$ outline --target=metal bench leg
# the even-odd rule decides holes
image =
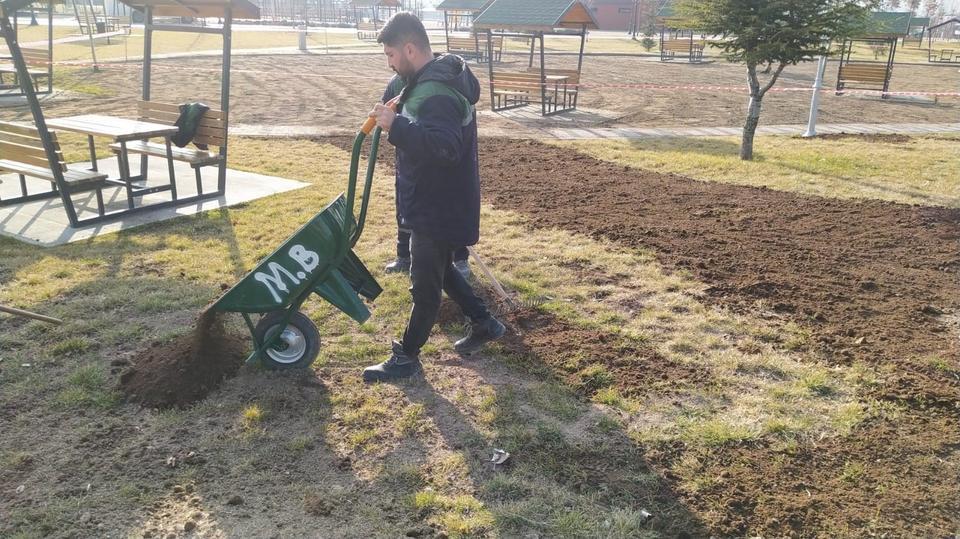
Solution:
[[[21,174],[19,174],[19,180],[21,191],[22,196],[27,196],[28,193],[26,183],[25,175]]]
[[[197,194],[202,196],[203,192],[202,177],[200,167],[194,167],[196,178]]]
[[[88,135],[88,146],[90,154],[92,169],[94,171],[98,171],[98,163],[96,154],[95,147],[94,139],[92,135]]]
[[[102,192],[102,188],[96,188],[96,198],[98,211],[98,215],[102,218],[105,214],[105,210],[103,197]]]
[[[132,189],[129,167],[129,156],[125,141],[120,141],[120,152],[117,157],[120,161],[120,168],[121,178],[125,185],[125,189],[127,194],[128,205],[128,209],[134,209],[134,199]]]
[[[165,137],[166,155],[168,163],[168,170],[171,189],[172,200],[176,201],[177,199],[176,180],[172,155],[171,140],[169,136]]]

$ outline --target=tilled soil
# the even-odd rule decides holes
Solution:
[[[847,364],[856,361],[895,363],[899,370],[883,389],[884,395],[953,405],[960,395],[960,384],[955,376],[919,364],[921,358],[935,356],[958,359],[960,341],[944,320],[960,306],[960,210],[931,207],[913,207],[877,201],[858,202],[810,197],[765,189],[701,182],[675,175],[657,174],[599,160],[564,149],[529,141],[487,140],[481,153],[484,197],[496,206],[526,214],[536,226],[556,227],[653,250],[668,266],[687,269],[708,285],[707,294],[712,301],[744,312],[760,308],[810,328],[825,359]]]
[[[193,332],[164,343],[154,343],[133,360],[133,366],[120,376],[120,389],[129,401],[138,403],[145,407],[156,408],[186,407],[202,399],[221,384],[224,379],[235,374],[242,365],[249,348],[249,343],[241,337],[232,334],[225,328],[221,317],[215,311],[206,311],[198,320]]]
[[[597,126],[686,127],[743,126],[748,99],[744,66],[717,61],[697,65],[626,56],[593,56],[585,58],[578,107],[586,111],[605,111],[602,119],[574,119],[568,115],[517,121],[515,116],[490,113],[487,68],[471,66],[484,88],[477,108],[485,113],[481,127],[515,135],[519,130],[534,133],[545,127]],[[235,56],[232,63],[230,124],[312,126],[345,130],[356,129],[383,91],[391,75],[382,54],[348,55],[304,54],[300,55]],[[101,95],[79,94],[57,96],[44,101],[44,112],[49,118],[96,112],[133,117],[141,91],[142,72],[138,63],[104,65],[98,73],[81,69],[70,76],[77,85],[102,87]],[[828,90],[821,95],[819,122],[824,123],[945,122],[956,117],[960,102],[957,97],[926,98],[912,101],[836,95]],[[216,103],[220,90],[220,58],[154,59],[151,92],[153,100],[177,103],[194,100]],[[763,125],[806,124],[811,94],[805,91],[777,91],[782,88],[811,88],[816,74],[816,62],[787,67],[775,89],[764,99]],[[960,75],[954,67],[932,65],[896,65],[890,91],[933,92],[957,92]],[[28,107],[0,108],[0,119],[30,121]],[[524,55],[507,55],[497,69],[526,70]],[[576,68],[576,56],[549,57],[548,67]],[[835,85],[837,63],[830,61],[823,86],[828,89]]]
[[[954,533],[960,524],[960,489],[956,480],[960,459],[960,340],[954,319],[960,310],[960,210],[818,198],[763,189],[711,183],[629,168],[533,141],[486,139],[479,145],[484,199],[496,207],[523,213],[533,226],[558,228],[612,240],[630,247],[651,249],[667,268],[688,270],[707,285],[706,298],[719,306],[796,322],[811,332],[815,349],[823,360],[841,365],[863,361],[890,373],[878,384],[873,397],[901,403],[906,417],[870,420],[848,436],[804,443],[790,453],[759,443],[724,448],[700,458],[703,476],[716,478],[709,487],[683,498],[718,536],[882,533],[934,536]],[[672,383],[702,385],[710,373],[675,369],[652,351],[628,346],[617,336],[571,326],[530,313],[510,319],[524,334],[508,338],[504,345],[515,352],[535,355],[551,365],[558,375],[590,394],[590,382],[571,360],[571,343],[577,343],[613,372],[616,386],[629,394],[668,393]],[[650,449],[647,454],[673,480],[669,467],[684,455],[684,446]],[[382,166],[392,165],[392,150],[382,152]],[[933,368],[929,358],[941,358],[941,368]],[[346,148],[348,139],[333,139],[333,143]]]

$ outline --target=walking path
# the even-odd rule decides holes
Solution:
[[[507,136],[522,137],[537,136],[548,138],[566,140],[589,139],[631,139],[718,136],[739,136],[743,133],[740,127],[686,127],[680,128],[524,128],[512,130],[480,128],[481,136]],[[926,124],[921,123],[867,124],[822,124],[817,126],[817,134],[890,134],[921,135],[935,133],[960,133],[960,123],[948,123]],[[295,137],[316,137],[352,134],[351,130],[321,126],[303,126],[251,125],[237,124],[230,127],[230,134],[241,136],[270,137],[284,138]],[[757,135],[799,135],[805,132],[807,125],[770,125],[757,128]]]

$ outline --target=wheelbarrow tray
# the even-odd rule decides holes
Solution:
[[[316,293],[361,324],[371,316],[360,296],[372,301],[382,292],[382,288],[348,244],[351,234],[344,231],[347,226],[351,232],[356,225],[345,196],[341,195],[292,235],[274,252],[263,260],[241,280],[224,294],[210,309],[221,311],[247,313],[267,313],[299,305],[310,292]]]

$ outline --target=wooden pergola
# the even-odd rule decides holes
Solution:
[[[524,86],[529,88],[525,101],[518,102],[517,106],[529,103],[531,98],[538,99],[534,93],[539,90],[542,116],[575,109],[578,94],[584,54],[585,42],[588,29],[597,29],[598,25],[590,10],[582,0],[493,0],[474,21],[474,31],[487,31],[488,58],[493,56],[492,44],[494,35],[504,37],[516,37],[530,40],[529,68],[532,70],[538,42],[540,63],[537,78],[533,85],[517,80],[518,73],[494,72],[493,62],[488,63],[492,107],[497,110],[497,97],[507,94],[498,93],[497,85],[508,79],[514,79],[504,90],[519,96]],[[580,44],[576,70],[548,70],[545,65],[545,54],[544,41],[546,35],[579,36]],[[561,104],[555,94],[551,99],[548,78],[564,77],[563,99]],[[501,108],[513,108],[509,105]],[[553,93],[558,94],[555,87]]]
[[[260,19],[260,9],[248,0],[121,0],[125,5],[144,13],[144,40],[142,90],[142,101],[150,101],[151,93],[152,41],[154,32],[178,32],[211,34],[220,35],[222,39],[222,60],[220,108],[226,120],[224,128],[224,141],[220,149],[220,158],[218,174],[217,192],[197,196],[205,197],[222,195],[225,189],[227,150],[227,139],[229,119],[230,79],[232,33],[232,19]],[[199,18],[216,17],[224,21],[221,28],[202,26],[163,24],[154,23],[153,16]],[[141,158],[141,174],[146,177],[147,156],[144,154]]]
[[[21,197],[24,202],[58,195],[63,202],[70,226],[75,227],[94,224],[127,216],[132,213],[194,203],[200,200],[223,195],[226,183],[227,127],[230,87],[231,31],[233,18],[259,19],[259,8],[247,0],[122,0],[125,4],[144,13],[144,41],[142,91],[142,99],[149,102],[151,93],[152,40],[154,32],[186,32],[222,35],[222,69],[220,107],[223,113],[223,141],[219,151],[217,190],[188,197],[137,206],[104,214],[101,207],[100,216],[79,220],[70,197],[72,191],[64,177],[65,169],[59,154],[59,148],[47,125],[37,94],[31,83],[23,53],[14,35],[10,20],[11,14],[31,4],[33,0],[0,0],[0,30],[5,38],[20,81],[20,85],[29,105],[35,129],[51,172],[54,185],[54,191]],[[221,28],[153,23],[154,15],[181,17],[219,17],[224,21]],[[146,178],[147,159],[145,154],[141,160],[141,177]]]
[[[872,12],[866,29],[862,35],[846,39],[841,43],[836,91],[839,95],[844,89],[855,89],[879,91],[882,97],[887,98],[897,47],[901,37],[907,35],[912,17],[912,12]],[[887,57],[884,61],[853,60],[854,47],[859,43],[874,48],[886,48]]]
[[[473,21],[492,0],[444,0],[436,6],[436,10],[443,12],[444,16],[444,28],[448,38],[450,31],[456,31],[467,25],[472,33]]]
[[[665,2],[657,12],[655,21],[660,30],[659,44],[661,61],[668,61],[677,58],[678,54],[685,54],[690,63],[702,62],[706,43],[702,40],[696,40],[694,31],[689,21],[678,14],[671,2]]]
[[[53,4],[61,4],[63,0],[48,0],[47,5],[47,46],[45,50],[35,49],[25,51],[21,50],[21,56],[27,65],[28,76],[27,81],[32,81],[31,77],[35,77],[39,67],[46,72],[45,78],[46,82],[45,89],[35,88],[39,94],[48,94],[52,92],[53,82]],[[18,7],[11,7],[9,13],[13,18],[12,23],[7,17],[6,24],[0,28],[0,34],[5,40],[9,54],[0,55],[0,87],[15,91],[3,94],[8,96],[25,95],[21,90],[18,94],[16,90],[20,85],[14,84],[7,85],[3,79],[4,74],[14,75],[18,81],[23,79],[12,60],[13,55],[11,41],[16,41],[19,49],[19,27],[16,12],[37,2],[29,2]]]
[[[461,55],[466,59],[475,59],[480,62],[485,61],[488,47],[485,41],[485,33],[482,38],[473,30],[473,21],[492,0],[444,0],[435,8],[444,14],[444,27],[447,52]],[[459,31],[466,27],[469,33],[463,37],[450,34]]]
[[[952,48],[942,48],[937,51],[933,48],[933,34],[935,30],[952,25],[960,25],[960,18],[953,17],[925,29],[928,39],[928,61],[940,63],[956,63],[960,62],[960,50]]]
[[[401,4],[400,0],[351,0],[350,5],[354,12],[356,20],[361,21],[365,12],[369,10],[371,22],[375,23],[384,21],[401,8]]]

